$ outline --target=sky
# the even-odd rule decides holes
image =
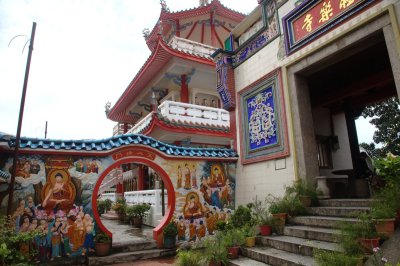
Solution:
[[[48,122],[47,138],[58,139],[99,139],[111,137],[113,128],[116,123],[106,118],[105,111],[105,104],[110,101],[113,106],[150,54],[142,34],[144,28],[152,29],[158,19],[161,7],[158,0],[0,0],[0,132],[16,135],[21,96],[28,53],[28,45],[23,49],[30,36],[33,22],[37,25],[27,91],[21,136],[44,138],[46,121]],[[219,0],[225,5],[246,14],[250,13],[257,5],[257,0]],[[198,6],[199,0],[165,0],[171,11],[176,11]],[[363,122],[360,132],[373,132],[362,128],[368,127],[368,122]],[[371,141],[372,135],[368,137],[359,136],[360,140]]]

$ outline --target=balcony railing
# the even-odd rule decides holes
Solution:
[[[164,101],[158,108],[159,114],[169,120],[173,120],[176,122],[180,122],[184,124],[198,124],[207,126],[228,127],[229,129],[230,123],[230,119],[229,112],[223,109],[216,108],[178,102],[168,101]],[[141,133],[143,129],[147,127],[151,122],[152,116],[152,112],[143,119],[136,124],[129,132],[134,134]]]
[[[217,126],[229,127],[230,123],[229,118],[229,112],[223,109],[209,107],[192,104],[183,103],[179,102],[166,101],[159,106],[159,111],[162,116],[170,120],[173,120],[185,123],[204,124],[204,125]]]

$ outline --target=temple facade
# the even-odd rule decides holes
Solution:
[[[240,159],[237,170],[237,204],[244,204],[257,198],[262,200],[267,194],[283,195],[285,185],[290,185],[295,179],[303,179],[315,185],[326,186],[331,190],[326,197],[349,197],[368,198],[369,194],[367,181],[362,178],[363,169],[355,121],[366,105],[400,95],[399,60],[400,48],[399,29],[400,1],[331,1],[313,0],[307,1],[261,0],[258,7],[232,31],[226,46],[212,55],[216,62],[217,88],[226,110],[235,110],[236,137],[234,149],[238,151]]]

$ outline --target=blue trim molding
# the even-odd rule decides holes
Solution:
[[[284,100],[280,71],[276,70],[239,92],[240,102],[240,109],[241,139],[242,155],[241,159],[243,164],[285,157],[289,155],[289,145],[287,135],[286,117],[285,113]]]

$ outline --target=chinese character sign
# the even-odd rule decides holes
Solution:
[[[286,44],[287,50],[289,53],[297,48],[297,47],[302,46],[319,35],[322,34],[336,25],[342,23],[346,18],[350,17],[361,10],[365,7],[375,2],[372,0],[311,0],[305,2],[283,18],[285,28]]]

